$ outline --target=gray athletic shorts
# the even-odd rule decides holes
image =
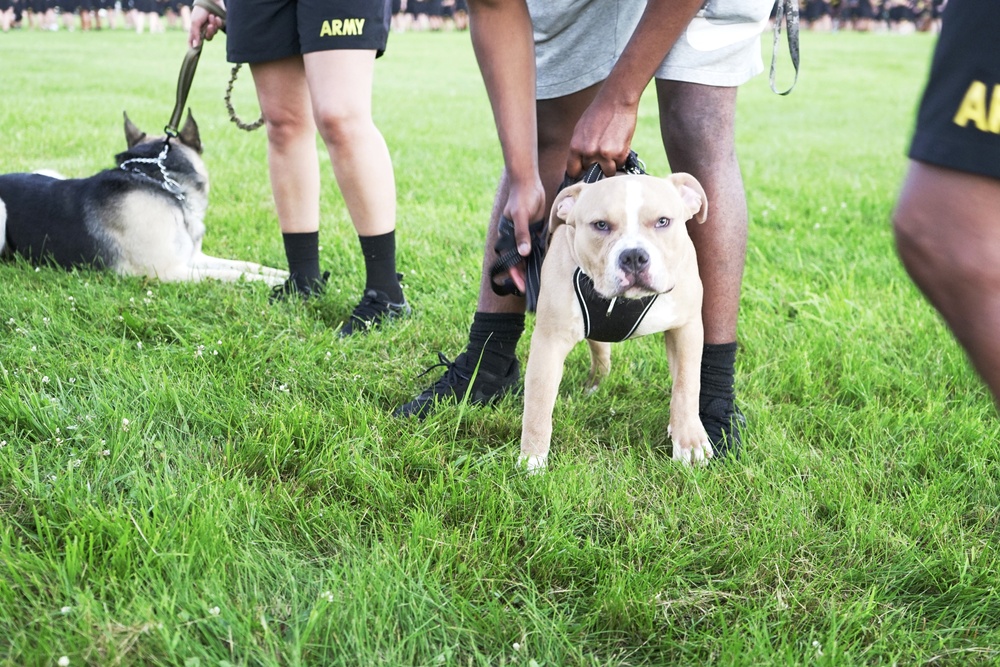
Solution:
[[[645,0],[527,0],[534,29],[537,77],[536,99],[549,99],[577,92],[607,78],[626,45],[645,8]],[[677,41],[656,72],[656,78],[725,87],[739,86],[763,71],[759,34],[766,28],[775,0],[708,0]]]

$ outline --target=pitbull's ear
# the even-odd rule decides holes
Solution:
[[[666,178],[678,189],[684,203],[693,219],[700,224],[705,222],[708,212],[708,206],[707,197],[702,186],[692,175],[685,173],[675,173]]]
[[[146,133],[142,131],[134,125],[125,112],[123,112],[124,120],[124,130],[127,142],[127,148],[130,149],[142,141],[146,137]]]
[[[568,223],[570,213],[578,198],[581,190],[586,184],[581,182],[566,187],[558,193],[552,207],[549,220],[548,231],[550,236],[558,225]]]

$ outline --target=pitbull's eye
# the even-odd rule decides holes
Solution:
[[[669,226],[671,222],[670,218],[662,217],[657,220],[655,224],[655,228],[665,228]]]
[[[599,231],[607,231],[611,228],[608,222],[603,220],[598,220],[592,223],[593,227]]]

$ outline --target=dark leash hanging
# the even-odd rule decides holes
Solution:
[[[169,121],[164,132],[170,137],[177,137],[178,129],[187,100],[201,54],[204,38],[196,46],[189,48],[182,62],[177,84],[175,105]],[[230,115],[230,120],[242,129],[249,131],[260,127],[264,121],[263,114],[255,123],[245,124],[237,117],[230,100],[232,89],[241,64],[237,64],[233,69],[226,92],[225,99],[227,109]],[[225,31],[226,10],[213,0],[194,0],[193,6],[202,8],[221,19]]]

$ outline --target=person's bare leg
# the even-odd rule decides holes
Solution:
[[[319,231],[319,166],[316,145],[316,128],[312,118],[309,96],[302,59],[297,56],[280,60],[251,65],[260,105],[265,118],[268,143],[268,167],[279,224],[283,233],[309,233]]]
[[[703,225],[691,224],[688,229],[700,257],[699,268],[705,291],[703,310],[706,344],[730,343],[736,340],[739,303],[747,243],[747,209],[742,177],[735,150],[734,126],[736,89],[657,80],[663,141],[672,171],[690,173],[702,184],[708,199],[708,219]]]
[[[912,160],[893,217],[893,223],[899,256],[913,281],[942,316],[992,393],[995,401],[1000,402],[1000,181],[983,176],[938,167]]]
[[[310,52],[303,57],[315,121],[328,151],[335,175],[357,233],[363,236],[373,236],[394,231],[396,222],[396,194],[393,168],[386,143],[373,121],[371,100],[375,58],[375,51],[353,50]]]

